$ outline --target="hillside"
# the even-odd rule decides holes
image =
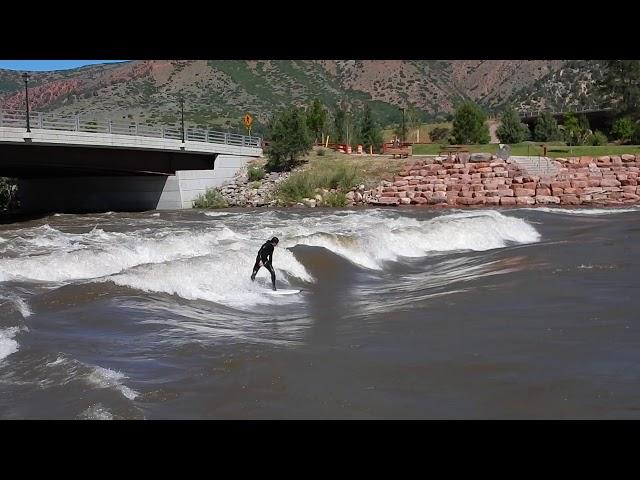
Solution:
[[[65,71],[32,73],[30,84],[31,109],[69,114],[89,114],[97,117],[130,118],[135,120],[172,122],[178,119],[178,94],[184,94],[186,120],[198,124],[224,124],[228,120],[232,129],[239,128],[239,117],[247,111],[255,114],[258,122],[265,122],[273,110],[292,104],[303,104],[317,96],[328,106],[344,100],[355,105],[368,100],[383,124],[400,120],[399,107],[411,102],[424,112],[424,119],[442,118],[453,109],[456,102],[468,99],[478,102],[488,110],[495,110],[509,101],[530,109],[542,105],[556,105],[589,101],[598,70],[596,62],[497,60],[449,61],[400,60],[238,61],[201,60],[151,60],[91,66]],[[0,108],[24,108],[24,92],[20,72],[0,70]]]

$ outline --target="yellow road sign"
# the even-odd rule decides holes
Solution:
[[[251,115],[247,114],[246,114],[243,119],[243,120],[245,127],[250,128],[253,122],[253,119]]]

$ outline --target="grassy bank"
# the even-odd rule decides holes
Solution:
[[[547,149],[547,156],[554,158],[560,157],[577,156],[599,156],[606,155],[636,154],[640,153],[640,146],[636,145],[616,145],[594,146],[577,146],[571,147],[564,145],[549,145]],[[543,154],[543,150],[537,144],[522,143],[511,145],[511,154],[516,156],[531,155],[537,156]],[[438,155],[446,145],[436,144],[428,144],[426,145],[413,145],[413,155]],[[496,153],[498,149],[498,144],[485,144],[483,145],[470,145],[469,150],[473,153]]]
[[[394,175],[401,169],[403,161],[380,156],[353,157],[326,150],[324,156],[318,156],[314,150],[304,159],[308,162],[279,185],[275,193],[277,199],[287,202],[299,202],[304,198],[314,198],[318,190],[335,190],[335,192],[323,196],[324,203],[330,206],[343,206],[345,202],[344,196],[354,185],[363,184],[368,187],[377,185],[381,180],[392,180]]]

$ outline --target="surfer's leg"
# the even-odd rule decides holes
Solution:
[[[257,273],[261,266],[261,263],[259,259],[257,259],[255,264],[253,268],[253,271],[251,276],[251,280],[254,281]]]
[[[275,292],[276,288],[276,277],[274,269],[270,263],[265,263],[265,265],[264,266],[270,271],[273,289]]]

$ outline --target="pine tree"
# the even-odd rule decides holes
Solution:
[[[510,144],[520,143],[528,138],[529,132],[528,126],[521,122],[516,112],[513,108],[509,107],[503,113],[501,119],[501,125],[497,128],[496,133],[501,143]]]
[[[485,115],[479,107],[474,102],[466,102],[457,108],[454,116],[452,133],[455,141],[460,144],[485,144],[490,142],[490,135],[489,130],[486,124],[486,119]]]
[[[268,160],[266,166],[268,171],[282,171],[291,169],[300,163],[300,157],[304,155],[310,151],[313,143],[308,129],[304,112],[295,106],[277,113],[271,121],[269,127],[268,133],[266,137],[269,141],[269,145],[265,152]]]
[[[544,112],[535,122],[533,137],[535,141],[544,142],[556,141],[561,140],[562,136],[555,118],[548,112]]]

